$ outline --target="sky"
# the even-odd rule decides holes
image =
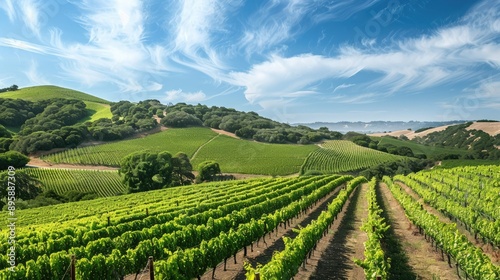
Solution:
[[[270,1],[242,0],[106,0],[1,0],[0,8],[0,88],[15,84],[21,87],[50,84],[76,89],[111,101],[156,99],[165,104],[181,102],[234,108],[238,110],[255,112],[278,121],[288,123],[385,120],[399,121],[500,119],[500,0],[471,1],[467,0],[306,0]]]

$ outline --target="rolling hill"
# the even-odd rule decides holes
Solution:
[[[50,85],[45,85],[43,86],[37,86],[22,88],[18,90],[0,93],[0,98],[21,99],[31,101],[35,101],[53,98],[58,98],[75,99],[83,101],[86,105],[87,110],[90,115],[80,122],[93,121],[102,118],[111,118],[112,116],[110,109],[110,102],[104,99],[85,93],[71,89]]]

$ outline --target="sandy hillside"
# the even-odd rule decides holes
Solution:
[[[482,130],[487,133],[493,136],[499,134],[500,134],[500,122],[474,122],[472,125],[467,128],[467,130],[471,130],[474,129],[478,130]]]
[[[442,131],[446,129],[446,128],[451,125],[444,125],[446,126],[441,126],[430,129],[417,133],[413,131],[407,130],[402,130],[385,133],[381,133],[369,134],[369,136],[377,136],[379,137],[387,135],[392,136],[399,137],[400,135],[404,135],[410,139],[410,140],[416,137],[422,137],[434,132]]]

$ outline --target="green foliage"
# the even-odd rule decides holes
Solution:
[[[15,85],[9,86],[11,87],[2,88],[0,89],[0,93],[2,93],[10,91],[14,91],[18,90],[18,86],[14,84]]]
[[[10,132],[2,125],[0,125],[0,138],[11,138],[12,136]]]
[[[212,181],[215,175],[222,173],[220,167],[218,163],[214,161],[204,161],[198,165],[198,174],[196,178],[196,180],[198,183],[206,181]]]
[[[183,111],[175,111],[173,112],[167,113],[164,118],[161,119],[161,124],[168,127],[174,127],[176,128],[192,126],[202,126],[202,121],[194,116]]]
[[[193,169],[189,157],[185,153],[179,152],[172,159],[172,185],[176,186],[179,185],[188,185],[192,183],[196,176],[192,173]]]
[[[155,153],[149,152],[136,152],[127,156],[121,161],[119,173],[123,175],[123,183],[128,187],[128,191],[132,193],[158,189],[169,186],[172,180],[172,157],[170,153],[166,152]]]
[[[332,141],[327,141],[318,149],[310,154],[302,166],[301,173],[305,173],[309,170],[315,170],[328,173],[332,173],[358,171],[370,167],[375,166],[381,163],[386,162],[395,161],[403,158],[402,157],[389,154],[356,145],[352,142],[344,140],[330,140]]]
[[[15,176],[9,176],[9,172],[5,171],[0,173],[0,182],[1,186],[6,186],[14,187],[15,191],[15,199],[18,200],[20,199],[25,200],[33,199],[42,192],[41,186],[41,182],[39,181],[22,170],[15,170]],[[0,190],[0,197],[3,198],[0,202],[0,210],[5,203],[3,199],[7,199],[8,187],[2,187]],[[14,181],[10,178],[14,177]],[[11,184],[7,183],[11,181]]]
[[[9,151],[4,153],[0,153],[0,170],[5,170],[10,166],[12,166],[17,169],[17,168],[24,167],[30,160],[28,157],[16,151]]]

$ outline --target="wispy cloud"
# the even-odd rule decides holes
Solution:
[[[378,74],[378,78],[372,78],[370,82],[356,85],[357,90],[372,92],[368,95],[361,95],[344,101],[349,102],[357,102],[359,98],[372,98],[396,93],[402,90],[409,91],[416,91],[442,84],[452,81],[458,77],[466,79],[475,77],[476,68],[488,64],[492,67],[499,68],[500,64],[500,46],[497,40],[500,29],[500,22],[497,17],[477,17],[470,14],[465,19],[453,26],[442,28],[431,34],[395,42],[392,46],[383,48],[369,48],[359,49],[348,46],[340,47],[338,55],[331,57],[310,54],[288,57],[274,55],[267,61],[254,65],[247,72],[234,72],[229,75],[229,81],[239,86],[245,87],[245,97],[251,102],[260,104],[269,99],[273,100],[291,93],[311,90],[311,84],[327,79],[335,79],[340,80],[349,78],[360,72],[369,72]],[[500,8],[499,1],[481,7],[498,15]],[[482,9],[473,9],[472,13],[482,13]]]
[[[221,58],[214,40],[214,36],[227,32],[224,28],[228,15],[226,14],[237,8],[241,3],[241,1],[213,0],[181,0],[178,4],[176,14],[169,23],[172,26],[171,31],[174,35],[174,50],[177,54],[173,58],[174,61],[180,64],[197,70],[208,75],[217,80],[222,70],[228,67]]]
[[[333,94],[334,93],[338,90],[339,90],[343,89],[348,88],[356,85],[354,84],[342,84],[340,85],[334,88],[336,89],[333,90]]]
[[[207,98],[204,92],[200,91],[194,92],[185,92],[181,89],[176,89],[178,90],[170,90],[166,92],[166,97],[163,99],[168,102],[191,102],[189,103],[196,102],[200,102],[206,100]]]
[[[25,24],[30,30],[32,32],[37,36],[39,37],[40,35],[40,25],[39,16],[40,4],[37,2],[33,0],[20,0],[18,3],[20,7],[20,10],[22,14],[21,17],[23,20]]]
[[[0,2],[0,8],[5,11],[10,21],[13,22],[16,18],[16,9],[15,11],[13,0],[7,0]]]
[[[46,85],[50,84],[49,80],[45,78],[42,74],[39,73],[38,68],[38,64],[34,61],[32,61],[28,70],[24,72],[26,76],[32,85]]]

